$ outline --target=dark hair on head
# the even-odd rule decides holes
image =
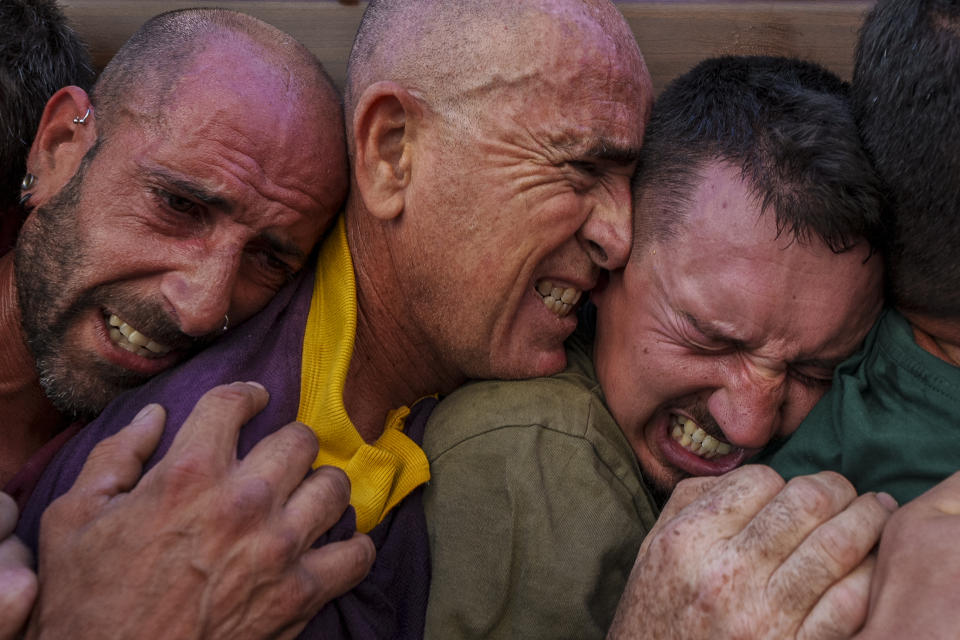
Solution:
[[[833,74],[812,63],[776,57],[724,57],[706,60],[672,82],[656,100],[646,133],[635,183],[636,213],[635,249],[649,238],[664,240],[675,234],[706,164],[719,161],[737,167],[758,198],[762,212],[773,211],[779,233],[788,232],[799,243],[819,238],[832,250],[839,253],[866,239],[872,248],[879,248],[883,239],[882,220],[883,199],[879,181],[862,148],[848,100],[848,86]]]
[[[903,309],[939,317],[960,316],[960,259],[950,257],[960,244],[960,3],[946,0],[881,0],[864,22],[856,52],[852,91],[853,103],[864,144],[886,186],[890,207],[891,240],[888,255],[889,280],[893,303]]]
[[[19,201],[20,183],[26,170],[26,159],[46,103],[53,93],[65,86],[75,85],[87,90],[92,83],[95,75],[85,46],[68,24],[64,15],[54,0],[3,0],[0,4],[0,210],[8,210]]]

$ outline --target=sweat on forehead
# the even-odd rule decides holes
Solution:
[[[268,69],[299,97],[306,93],[319,103],[318,107],[332,114],[339,109],[339,96],[331,80],[313,54],[290,36],[268,24],[245,14],[219,9],[188,9],[163,13],[149,20],[124,44],[104,70],[94,87],[91,98],[97,113],[98,127],[102,133],[123,116],[159,117],[169,99],[176,98],[177,87],[183,78],[203,67],[203,73],[227,78],[236,72],[239,65]]]

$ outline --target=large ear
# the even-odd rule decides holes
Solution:
[[[37,177],[36,185],[31,188],[32,196],[30,204],[41,204],[58,192],[75,174],[84,156],[97,139],[95,114],[87,93],[79,87],[69,86],[58,90],[47,102],[27,160],[28,171]]]
[[[377,218],[388,220],[400,215],[404,207],[405,191],[411,179],[414,143],[417,127],[424,117],[421,103],[405,89],[394,82],[378,82],[368,87],[361,96],[353,114],[353,127],[355,143],[354,173],[359,193],[367,210]]]

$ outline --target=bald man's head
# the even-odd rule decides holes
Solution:
[[[315,243],[338,213],[346,193],[348,177],[343,118],[337,93],[314,57],[290,37],[259,20],[233,12],[201,9],[166,13],[147,22],[116,55],[89,96],[77,87],[64,87],[47,102],[27,166],[35,177],[29,204],[37,205],[25,223],[15,254],[16,283],[23,327],[47,396],[64,413],[95,416],[114,395],[175,364],[214,337],[254,314],[307,263]]]
[[[552,77],[549,61],[561,47],[571,57],[588,58],[594,51],[582,51],[603,40],[636,79],[649,83],[647,71],[633,35],[622,16],[609,0],[491,0],[465,2],[461,0],[372,0],[364,15],[349,58],[345,96],[348,141],[352,149],[352,116],[362,93],[372,84],[382,81],[396,82],[432,108],[466,126],[474,121],[474,110],[521,83],[549,82]],[[523,89],[528,96],[537,95],[534,84]]]
[[[291,36],[260,20],[244,14],[222,9],[189,9],[167,12],[151,18],[124,44],[101,74],[91,93],[91,100],[96,110],[99,135],[108,135],[111,128],[125,118],[134,118],[146,124],[162,124],[165,110],[176,88],[184,78],[197,73],[196,65],[202,52],[224,43],[243,46],[249,53],[248,60],[260,61],[266,66],[286,71],[288,98],[316,101],[317,117],[325,120],[340,118],[341,104],[339,95],[331,79],[313,54]],[[225,75],[232,74],[232,65],[222,65],[218,72]]]
[[[348,235],[365,254],[356,259],[378,290],[370,299],[395,299],[391,320],[403,315],[403,331],[424,347],[425,358],[445,374],[444,389],[465,378],[520,377],[553,373],[565,366],[563,343],[576,326],[575,308],[583,292],[594,287],[602,270],[623,266],[630,246],[630,183],[652,98],[650,79],[630,29],[612,2],[601,0],[373,0],[364,15],[349,62],[346,99],[348,137],[354,174],[347,210]]]

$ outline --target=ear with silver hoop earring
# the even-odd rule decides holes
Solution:
[[[91,109],[87,108],[85,113],[82,117],[78,116],[73,118],[73,123],[82,125],[86,124],[87,119],[91,113]]]
[[[225,333],[228,330],[229,326],[229,319],[228,314],[224,314],[224,323],[221,332]]]

